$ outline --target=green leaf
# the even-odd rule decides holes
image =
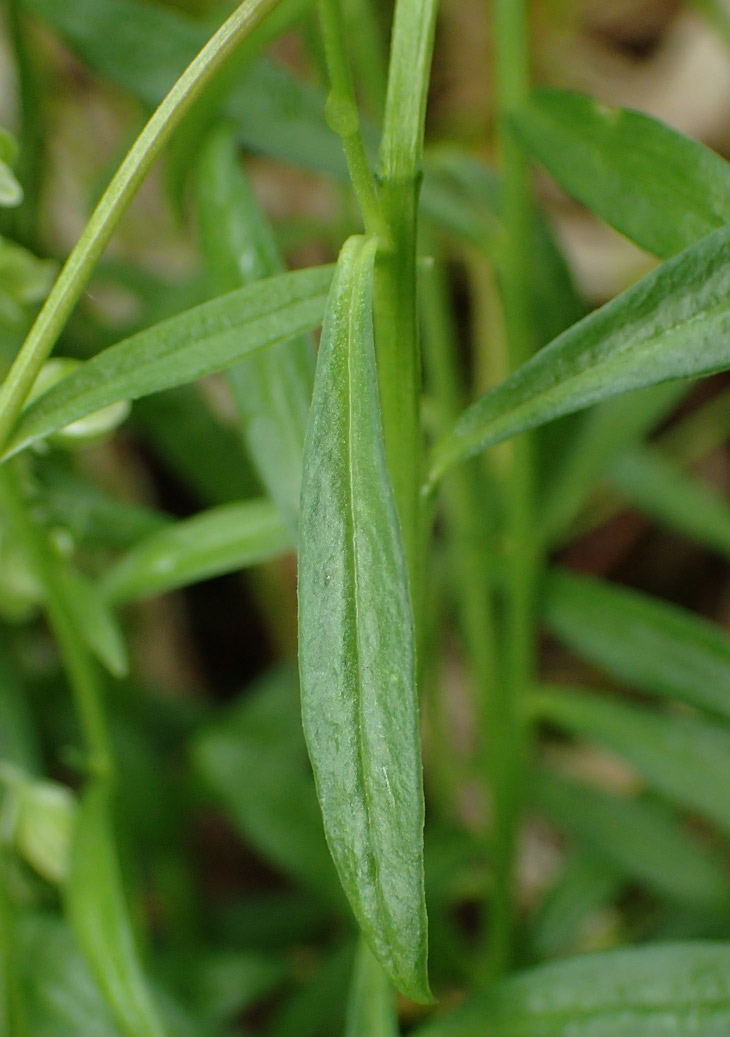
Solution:
[[[378,960],[397,987],[415,1000],[430,1000],[426,970],[427,926],[423,888],[423,800],[418,725],[413,624],[404,555],[385,459],[375,371],[371,309],[374,241],[351,237],[342,250],[326,311],[305,453],[300,524],[299,591],[299,634],[303,724],[315,776],[330,850],[358,921]]]
[[[612,462],[630,445],[640,439],[672,409],[688,388],[685,382],[677,382],[653,386],[606,401],[587,412],[578,426],[557,469],[551,465],[546,482],[544,503],[539,510],[543,536],[548,543],[559,542],[566,534],[591,491],[605,475]]]
[[[726,906],[730,898],[730,888],[724,864],[684,830],[674,814],[660,804],[649,800],[613,796],[587,785],[562,778],[552,771],[542,768],[537,775],[532,789],[535,804],[576,839],[585,850],[634,881],[638,881],[659,895],[676,902],[707,907]]]
[[[630,685],[652,694],[676,699],[725,718],[730,718],[730,637],[720,627],[676,606],[659,601],[635,591],[561,570],[553,570],[546,583],[543,616],[550,631],[580,655]]]
[[[245,440],[263,485],[279,508],[293,534],[297,529],[303,447],[313,383],[314,352],[308,336],[297,336],[250,357],[227,372]],[[283,266],[272,231],[258,205],[252,189],[242,170],[231,131],[225,126],[211,136],[202,153],[198,179],[198,210],[203,250],[212,282],[219,293],[281,272]]]
[[[291,548],[290,536],[276,508],[268,500],[253,500],[218,507],[177,522],[140,541],[104,575],[101,585],[101,594],[106,601],[118,603],[162,593],[221,574],[236,571],[280,555]]]
[[[507,979],[487,993],[479,995],[460,1008],[416,1032],[416,1037],[527,1037],[703,1037],[724,1037],[730,1029],[730,945],[719,943],[691,942],[658,946],[632,948],[587,955],[538,967]]]
[[[724,498],[715,489],[682,470],[677,464],[661,456],[659,452],[650,448],[637,447],[616,460],[609,473],[609,482],[630,504],[696,542],[708,546],[730,559],[730,509]]]
[[[578,949],[583,926],[596,914],[615,901],[624,886],[624,882],[614,867],[588,854],[581,852],[573,854],[553,885],[547,890],[532,924],[530,934],[530,948],[538,959],[558,956],[572,949]]]
[[[157,325],[109,348],[85,363],[28,406],[21,416],[5,453],[7,457],[75,420],[120,400],[137,398],[189,382],[227,367],[245,355],[314,328],[321,322],[325,299],[332,273],[331,267],[317,267],[268,279],[203,304]]]
[[[432,484],[454,463],[519,433],[627,391],[671,380],[707,374],[730,367],[730,302],[730,227],[717,231],[657,269],[628,290],[566,331],[505,381],[467,408],[450,431],[435,444],[430,480]]]
[[[397,1037],[399,1032],[393,988],[382,968],[372,954],[364,940],[361,939],[357,951],[348,1001],[348,1008],[345,1032],[345,1037]]]
[[[297,681],[292,670],[279,670],[267,675],[242,695],[241,700],[196,736],[192,748],[195,765],[205,784],[222,803],[236,827],[261,855],[285,873],[340,907],[344,905],[326,845],[297,710]]]
[[[82,795],[71,851],[71,863],[65,898],[68,917],[79,946],[120,1026],[131,1037],[165,1037],[165,1032],[150,994],[136,951],[118,863],[115,853],[110,816],[110,792],[106,782],[97,780],[90,783]]]
[[[634,704],[624,704],[608,697],[585,693],[572,688],[548,687],[531,699],[531,706],[540,718],[575,734],[608,747],[636,766],[653,788],[710,820],[726,831],[730,831],[730,803],[726,794],[730,783],[730,730],[696,718],[652,711]]]
[[[515,117],[516,127],[526,144],[562,187],[639,246],[663,258],[674,255],[730,221],[730,164],[698,142],[686,137],[647,115],[601,104],[589,96],[556,90],[541,90]]]

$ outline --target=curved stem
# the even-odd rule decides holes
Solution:
[[[202,90],[240,43],[276,4],[279,0],[244,0],[206,45],[178,80],[148,122],[109,185],[61,272],[48,298],[13,364],[0,392],[0,449],[5,446],[19,414],[42,366],[52,349],[118,223],[160,151]]]

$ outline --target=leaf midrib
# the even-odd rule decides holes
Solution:
[[[354,474],[355,470],[353,434],[352,357],[352,343],[354,339],[357,310],[359,281],[357,276],[349,298],[347,316],[346,384],[347,398],[347,437],[348,453],[349,541],[352,564],[353,601],[355,625],[354,645],[358,695],[357,702],[357,714],[358,720],[356,736],[357,752],[357,770],[363,792],[363,803],[366,821],[368,853],[375,878],[374,887],[380,913],[385,917],[389,917],[383,897],[378,871],[377,856],[373,851],[371,834],[373,809],[369,786],[365,778],[365,763],[366,748],[364,734],[364,714],[363,709],[360,625],[360,580],[358,568],[358,555],[355,544],[356,531]],[[363,250],[361,246],[357,262],[361,261]]]

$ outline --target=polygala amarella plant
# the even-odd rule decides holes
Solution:
[[[730,558],[730,507],[691,467],[729,434],[727,390],[693,397],[695,380],[730,369],[730,166],[718,155],[648,116],[559,89],[531,89],[529,12],[524,0],[491,4],[496,161],[424,134],[438,12],[435,0],[396,0],[392,11],[369,0],[246,0],[224,17],[141,0],[8,0],[5,26],[17,84],[17,139],[0,129],[0,615],[0,1034],[152,1037],[225,1034],[395,1036],[402,1025],[418,1037],[701,1034],[730,1033],[730,638],[720,625],[660,598],[554,564],[555,552],[601,525],[626,502],[706,549]],[[284,657],[228,703],[158,693],[140,642],[171,623],[166,610],[137,602],[256,566],[249,590]],[[51,34],[80,62],[152,111],[62,266],[48,259],[46,168],[56,129],[45,62]],[[533,160],[594,214],[659,260],[640,281],[589,313],[533,192]],[[165,193],[198,248],[199,266],[176,285],[105,249],[156,158],[165,150]],[[308,171],[329,187],[326,215],[270,222],[248,175],[250,154]],[[255,861],[229,888],[215,888],[216,847],[195,845],[201,810],[221,812]],[[494,320],[465,350],[453,276],[487,271]],[[523,832],[533,818],[565,841],[532,901],[520,885]],[[630,777],[621,790],[581,774],[580,760],[607,750]],[[570,685],[537,655],[543,629],[574,654]],[[138,484],[179,485],[184,515],[146,503]],[[302,77],[266,53],[283,34],[297,42]],[[601,953],[584,954],[591,919],[612,917]],[[442,645],[457,641],[467,692],[449,678]],[[132,317],[95,300],[96,285],[133,299]],[[293,551],[298,560],[298,671],[292,660]],[[473,736],[466,749],[451,735],[454,709],[467,709]],[[323,263],[289,271],[285,260],[304,242]],[[135,457],[131,493],[112,490],[130,454]],[[475,372],[505,370],[479,395]],[[709,11],[726,33],[730,22],[714,4]]]

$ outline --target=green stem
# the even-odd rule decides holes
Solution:
[[[19,414],[41,368],[47,358],[112,234],[154,161],[174,130],[206,85],[239,44],[276,4],[279,0],[244,0],[192,62],[153,114],[112,180],[62,270],[46,302],[13,364],[0,392],[0,449],[5,446]]]
[[[389,241],[389,231],[381,209],[374,178],[370,168],[362,135],[353,82],[345,45],[345,35],[340,0],[319,0],[320,20],[327,64],[331,87],[326,107],[327,121],[331,128],[341,137],[351,180],[367,232],[376,235],[384,242]]]
[[[498,643],[490,578],[493,545],[485,500],[493,500],[483,466],[483,457],[451,469],[444,481],[441,495],[446,522],[459,623],[473,686],[479,736],[478,753],[478,780],[484,782],[491,734],[490,726],[492,699],[498,680]],[[429,389],[438,407],[439,431],[451,427],[466,404],[457,369],[458,343],[442,267],[437,260],[425,277],[425,288],[422,299],[424,357]],[[428,240],[428,253],[433,255],[435,251],[433,240]]]
[[[379,158],[383,210],[391,233],[391,247],[380,250],[376,284],[376,321],[380,394],[387,455],[402,530],[416,618],[420,614],[423,534],[420,488],[422,473],[422,442],[420,412],[421,372],[417,317],[416,266],[417,210],[420,185],[425,115],[436,15],[436,0],[397,0],[393,27],[384,126]]]
[[[513,955],[516,902],[516,862],[527,771],[527,740],[523,704],[535,671],[535,589],[539,565],[533,512],[534,476],[533,443],[528,435],[514,441],[508,494],[509,552],[507,563],[506,638],[504,669],[505,680],[495,686],[492,774],[494,799],[494,889],[487,963],[487,977],[494,980],[509,969]],[[508,341],[509,364],[513,371],[524,363],[533,351],[533,336],[530,324],[530,290],[528,260],[531,244],[531,208],[527,160],[509,122],[510,114],[526,101],[529,88],[529,59],[525,0],[497,0],[495,32],[499,148],[503,188],[503,217],[508,237],[500,272]]]
[[[98,670],[79,634],[73,610],[68,599],[68,594],[59,559],[44,528],[31,513],[26,504],[22,486],[21,471],[16,461],[0,467],[0,506],[21,542],[42,587],[49,624],[54,635],[73,694],[87,749],[89,770],[93,773],[105,777],[111,776],[113,770],[112,753],[105,718]]]

